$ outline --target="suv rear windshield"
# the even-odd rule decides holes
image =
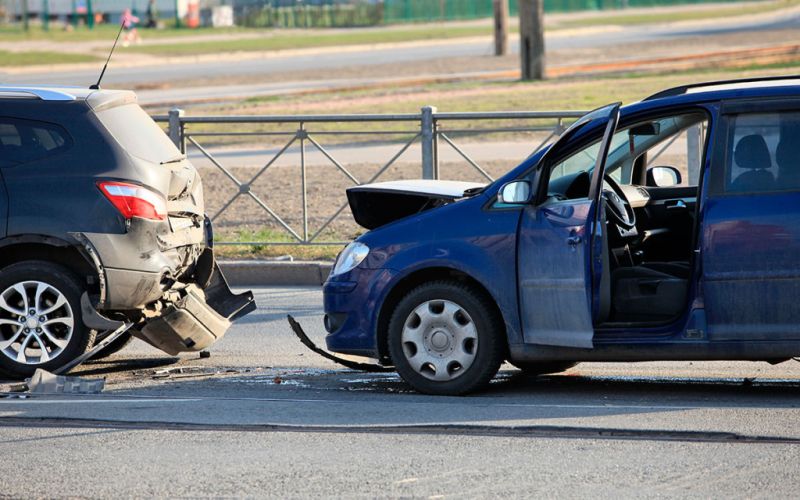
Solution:
[[[99,120],[129,154],[149,162],[158,163],[175,159],[181,155],[179,151],[164,132],[150,117],[143,109],[136,104],[127,104],[105,109],[96,113]]]

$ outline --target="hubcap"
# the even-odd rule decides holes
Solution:
[[[61,354],[68,344],[73,334],[74,316],[70,304],[59,290],[49,284],[37,281],[25,281],[10,286],[0,294],[0,352],[8,358],[22,364],[34,365],[48,362]]]
[[[455,379],[466,371],[473,363],[477,353],[478,339],[476,326],[467,312],[460,306],[454,302],[446,300],[430,300],[419,305],[408,316],[403,328],[401,340],[404,354],[411,367],[426,378],[437,381],[447,381]]]

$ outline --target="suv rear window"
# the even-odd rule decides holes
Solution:
[[[164,132],[138,104],[125,104],[125,105],[104,109],[96,113],[101,122],[123,148],[130,154],[141,159],[155,163],[172,160],[182,155]]]
[[[54,124],[30,120],[0,117],[0,166],[11,166],[43,159],[65,151],[72,146],[72,141],[67,132],[61,127]]]

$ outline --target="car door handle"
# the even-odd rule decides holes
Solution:
[[[687,209],[687,207],[686,203],[682,200],[678,200],[678,201],[671,203],[667,204],[666,209],[669,210],[674,211],[679,210],[683,210]]]
[[[582,241],[582,240],[581,236],[572,236],[568,237],[566,241],[569,245],[574,246],[579,245]]]

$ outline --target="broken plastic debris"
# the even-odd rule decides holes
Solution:
[[[105,379],[87,379],[78,377],[57,375],[41,369],[37,369],[27,383],[30,393],[47,394],[94,394],[99,393],[104,389]]]
[[[287,319],[293,331],[303,344],[309,349],[325,358],[351,369],[369,372],[390,372],[395,370],[392,368],[376,364],[363,363],[347,360],[329,353],[317,347],[304,332],[301,326],[291,315],[287,315]]]

